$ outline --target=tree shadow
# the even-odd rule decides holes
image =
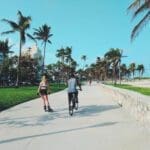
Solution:
[[[115,125],[117,122],[106,122],[98,124],[97,124],[86,126],[76,128],[68,129],[57,131],[52,132],[44,133],[33,135],[19,137],[7,139],[6,140],[2,140],[1,139],[0,144],[3,144],[13,142],[24,140],[33,138],[40,137],[49,136],[63,133],[67,133],[77,131],[88,129],[93,128],[97,128],[107,126]]]
[[[79,107],[79,109],[80,110],[76,111],[76,115],[81,117],[92,116],[98,115],[98,114],[102,112],[107,111],[114,109],[116,109],[121,108],[117,105],[90,105],[88,106],[83,106]]]
[[[20,127],[28,126],[32,126],[37,123],[34,122],[33,124],[33,120],[34,120],[40,116],[34,116],[30,117],[28,116],[26,117],[15,117],[17,118],[10,117],[6,117],[2,119],[0,119],[0,124],[3,124],[11,126]]]
[[[68,108],[64,108],[60,109],[57,110],[52,113],[46,113],[41,115],[41,114],[33,116],[18,117],[14,118],[10,116],[11,117],[7,117],[0,119],[0,124],[9,125],[10,127],[14,127],[19,128],[32,126],[42,126],[46,125],[50,123],[50,121],[60,118],[64,119],[70,117],[68,112]],[[88,106],[83,106],[79,107],[79,110],[75,111],[73,116],[71,117],[86,117],[99,115],[102,112],[114,109],[121,108],[117,105],[90,105]]]

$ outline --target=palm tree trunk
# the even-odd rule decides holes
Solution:
[[[121,62],[119,62],[119,83],[121,86],[121,70],[120,66]]]
[[[45,57],[46,45],[46,41],[44,44],[44,53],[43,60],[42,71],[42,75],[44,73],[45,61]]]
[[[22,46],[21,33],[20,35],[20,39],[19,52],[18,61],[17,74],[16,86],[18,87],[20,84],[21,75],[20,68],[20,64],[21,54]]]
[[[117,82],[116,75],[116,66],[114,66],[113,70],[113,74],[114,84],[115,86]]]

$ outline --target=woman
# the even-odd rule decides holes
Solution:
[[[42,79],[39,85],[38,92],[43,100],[44,108],[45,111],[53,112],[53,110],[50,106],[48,99],[48,93],[50,93],[50,91],[48,81],[46,76],[45,74],[42,78]]]

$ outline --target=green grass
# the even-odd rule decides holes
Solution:
[[[28,87],[12,88],[0,88],[0,111],[4,110],[5,109],[9,108],[15,105],[28,101],[36,98],[40,96],[37,95],[37,88],[39,87],[35,86],[30,86],[32,87]],[[64,89],[67,87],[63,84],[59,85],[57,84],[51,84],[51,92],[53,93]]]
[[[130,90],[135,91],[144,95],[150,96],[150,88],[142,87],[138,87],[126,84],[123,84],[119,85],[121,84],[113,85],[111,83],[112,86],[116,87]],[[109,84],[109,85],[110,85],[110,84]]]

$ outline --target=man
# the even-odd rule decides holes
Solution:
[[[73,73],[72,73],[69,78],[68,83],[68,98],[69,106],[70,108],[71,100],[71,99],[74,93],[75,93],[76,99],[77,101],[76,102],[78,103],[78,93],[77,86],[79,86],[79,90],[83,90],[81,89],[81,85],[79,81],[75,76]],[[73,103],[73,107],[75,107],[75,103]]]

